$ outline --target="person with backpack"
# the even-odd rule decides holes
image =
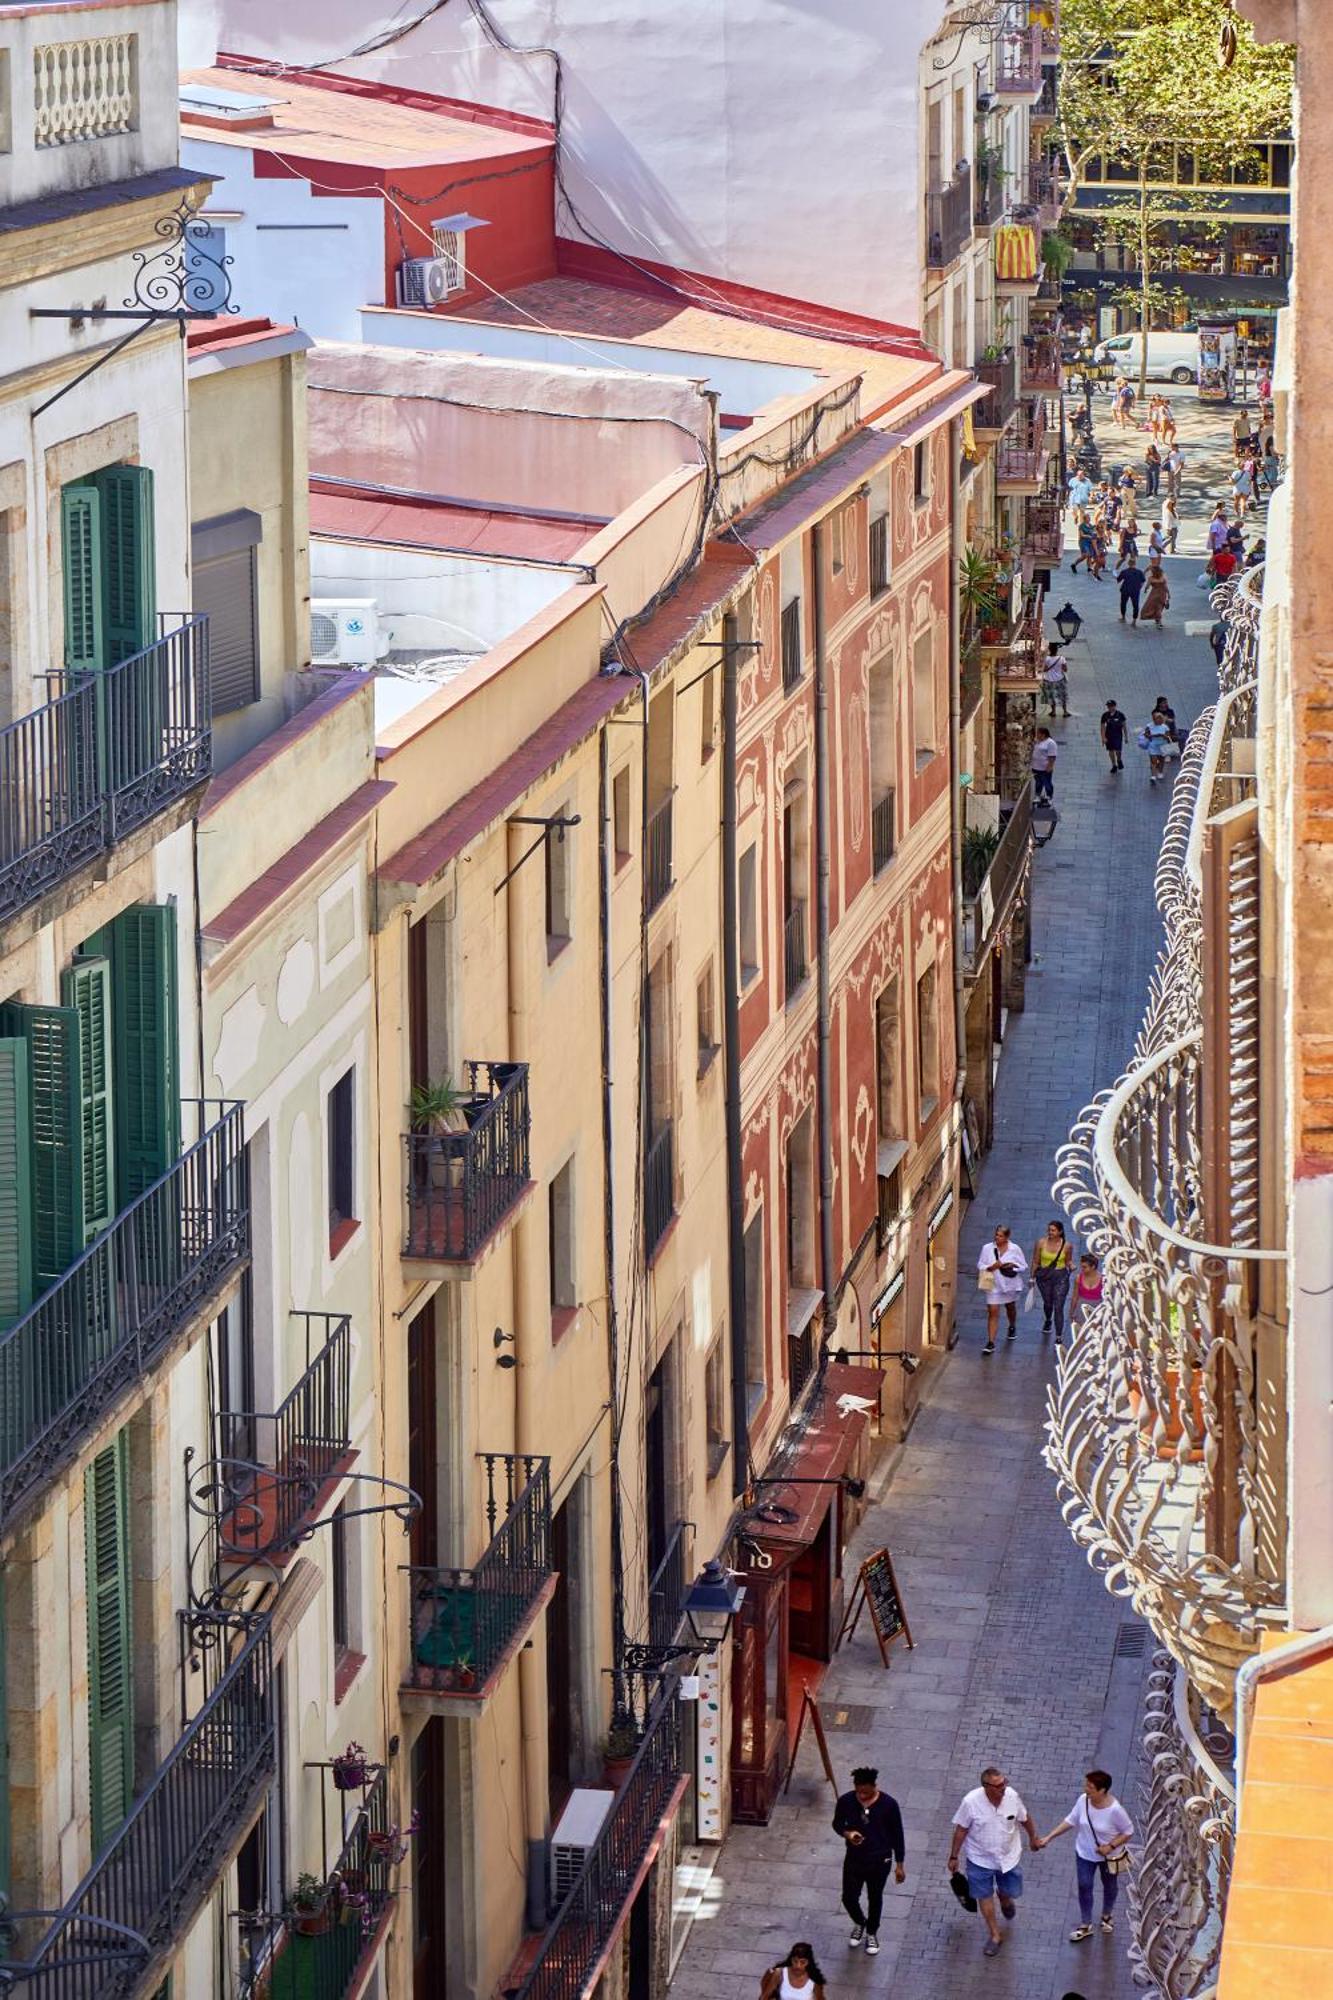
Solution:
[[[1085,1774],[1084,1793],[1057,1827],[1034,1843],[1039,1850],[1071,1830],[1074,1834],[1080,1921],[1070,1934],[1070,1943],[1082,1943],[1093,1935],[1093,1906],[1096,1881],[1100,1874],[1102,1889],[1101,1929],[1104,1935],[1114,1935],[1113,1915],[1123,1874],[1130,1868],[1127,1844],[1135,1832],[1131,1817],[1113,1794],[1111,1774],[1097,1768]]]

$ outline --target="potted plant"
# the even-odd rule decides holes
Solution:
[[[438,1080],[414,1085],[411,1092],[409,1111],[412,1131],[429,1137],[466,1133],[468,1127],[464,1107],[466,1099],[450,1076]],[[434,1188],[443,1188],[461,1182],[463,1159],[443,1146],[432,1146],[428,1148],[430,1185]]]
[[[1041,260],[1046,274],[1053,283],[1058,283],[1063,277],[1075,253],[1075,246],[1069,238],[1059,231],[1045,231],[1042,236],[1041,249]]]
[[[369,1781],[366,1754],[362,1746],[352,1740],[345,1750],[331,1759],[334,1788],[343,1792],[364,1789]]]
[[[625,1780],[639,1746],[638,1732],[630,1720],[617,1720],[612,1723],[603,1744],[603,1761],[602,1776],[604,1785],[617,1789]]]
[[[964,830],[962,842],[962,883],[964,896],[970,899],[977,895],[999,845],[1000,835],[998,828],[968,827]]]
[[[448,1671],[452,1687],[459,1691],[471,1691],[476,1685],[476,1676],[471,1653],[465,1644],[456,1648],[456,1656],[452,1666]]]
[[[964,550],[959,562],[959,603],[965,620],[970,626],[981,630],[983,641],[998,643],[1005,610],[1002,597],[1002,572],[999,564],[969,545]],[[988,634],[994,634],[993,640],[988,640]]]
[[[312,1937],[322,1935],[332,1926],[334,1907],[331,1885],[306,1871],[298,1877],[289,1899],[289,1903],[294,1929],[299,1935]]]

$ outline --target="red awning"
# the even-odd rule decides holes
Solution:
[[[761,1544],[792,1556],[815,1541],[837,1488],[836,1481],[846,1469],[872,1412],[878,1408],[883,1374],[876,1368],[830,1364],[798,1446],[779,1472],[771,1471],[762,1476],[767,1480],[801,1482],[826,1480],[829,1484],[767,1483],[759,1486],[756,1496],[759,1507],[781,1517],[765,1519],[763,1510],[752,1517],[749,1529]]]

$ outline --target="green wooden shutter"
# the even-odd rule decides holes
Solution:
[[[97,1855],[125,1819],[132,1796],[133,1730],[127,1465],[127,1436],[123,1430],[92,1462],[84,1476],[92,1846]]]
[[[151,470],[141,466],[121,464],[103,468],[93,478],[101,498],[103,602],[108,663],[113,665],[147,648],[156,637],[156,605],[153,482]]]
[[[62,975],[62,1002],[78,1014],[80,1057],[80,1112],[82,1124],[83,1224],[85,1243],[111,1224],[116,1213],[113,1137],[112,1061],[110,1043],[111,970],[108,958],[79,956]]]
[[[0,1913],[12,1904],[11,1885],[12,1876],[9,1795],[9,1732],[7,1702],[7,1629],[4,1572],[0,1569]],[[8,1929],[0,1927],[0,1964],[8,1958],[9,1934]]]
[[[30,1072],[28,1046],[23,1038],[0,1039],[0,1332],[14,1323],[26,1311],[33,1299],[30,1098]],[[0,1376],[0,1395],[5,1393],[8,1381]]]
[[[176,921],[175,905],[136,905],[118,915],[111,928],[113,1058],[115,1103],[115,1183],[121,1205],[126,1205],[161,1177],[178,1157],[180,1149]]]
[[[106,663],[104,626],[102,548],[102,499],[96,485],[77,483],[62,487],[62,553],[65,625],[64,664],[70,672],[96,671]]]
[[[80,1021],[74,1008],[41,1007],[9,1002],[0,1007],[0,1035],[20,1037],[27,1043],[30,1068],[29,1114],[34,1278],[39,1292],[52,1285],[84,1249],[83,1152],[80,1070]]]

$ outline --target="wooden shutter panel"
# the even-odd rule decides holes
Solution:
[[[83,1132],[81,1108],[79,1017],[74,1009],[39,1007],[10,1002],[0,1008],[0,1035],[20,1037],[27,1043],[29,1061],[30,1147],[32,1206],[33,1273],[38,1293],[53,1284],[81,1252],[85,1243],[83,1224]]]
[[[29,1055],[26,1040],[16,1037],[0,1040],[0,1332],[14,1323],[26,1311],[33,1297]],[[0,1394],[8,1401],[8,1378],[0,1373]]]
[[[96,485],[73,484],[62,487],[62,558],[64,601],[64,665],[69,672],[97,671],[106,664],[103,616],[102,535],[102,499]]]
[[[99,1854],[126,1817],[132,1796],[133,1723],[126,1432],[120,1432],[111,1445],[95,1457],[84,1476],[92,1846]]]
[[[104,616],[108,664],[114,664],[150,646],[156,637],[156,607],[153,476],[150,469],[128,464],[103,468],[94,477],[102,501],[103,587]]]
[[[108,958],[86,956],[77,958],[62,975],[62,1002],[77,1013],[79,1024],[80,1062],[80,1113],[82,1124],[83,1222],[85,1243],[111,1224],[116,1213],[113,1137],[112,1061],[110,1040],[111,970]]]
[[[111,926],[112,1010],[115,1110],[115,1181],[120,1203],[125,1206],[159,1179],[179,1155],[179,1083],[176,958],[176,913],[174,905],[135,905],[120,914]]]
[[[217,716],[251,705],[259,696],[258,641],[255,550],[251,547],[194,563],[192,593],[193,611],[209,616],[209,647],[211,714]]]

